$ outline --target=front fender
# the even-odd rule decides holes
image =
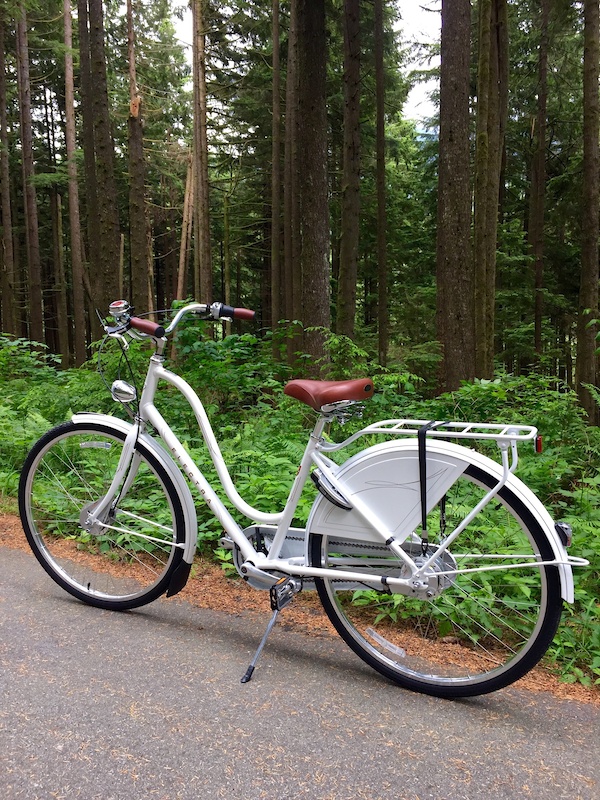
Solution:
[[[388,441],[366,449],[332,470],[332,475],[340,491],[351,504],[356,495],[363,508],[369,507],[395,539],[403,541],[409,537],[421,521],[419,470],[417,444],[414,439]],[[435,505],[471,463],[501,481],[504,473],[501,464],[471,449],[439,439],[427,441],[427,488],[428,510]],[[337,507],[320,494],[313,504],[307,524],[307,550],[309,533],[343,535],[345,539],[355,539],[381,544],[383,537],[356,512]],[[544,532],[552,549],[560,575],[562,598],[573,603],[574,595],[573,575],[568,556],[547,510],[531,490],[511,472],[505,484],[531,513]],[[306,552],[307,564],[310,555]]]
[[[182,501],[185,526],[185,547],[182,559],[191,565],[196,551],[198,526],[194,502],[188,485],[184,477],[169,453],[154,439],[146,433],[140,433],[138,440],[153,454],[165,469],[176,487]],[[83,424],[92,423],[114,428],[126,435],[132,429],[132,424],[113,416],[97,413],[84,412],[72,415],[72,422]]]

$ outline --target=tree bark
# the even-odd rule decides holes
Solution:
[[[299,184],[299,160],[298,156],[299,144],[299,77],[298,54],[299,0],[291,0],[288,39],[285,115],[284,197],[284,282],[283,293],[285,318],[290,321],[300,320],[302,316],[302,290],[300,256],[300,207]],[[299,335],[289,335],[286,342],[287,360],[291,366],[295,361],[297,352],[303,344]]]
[[[127,22],[130,104],[128,124],[129,138],[128,144],[129,178],[129,255],[131,287],[130,300],[133,306],[140,312],[153,310],[155,305],[153,288],[149,272],[151,257],[148,246],[149,238],[149,222],[145,194],[145,163],[143,143],[142,99],[138,90],[135,59],[135,38],[133,6],[132,0],[127,0]]]
[[[56,325],[58,336],[58,351],[61,355],[61,368],[68,369],[71,365],[69,334],[68,293],[68,285],[64,255],[64,240],[62,218],[62,197],[54,188],[50,195],[54,249],[54,301]]]
[[[598,82],[600,74],[600,35],[599,6],[597,0],[584,0],[584,63],[583,68],[584,100],[583,117],[584,127],[582,247],[582,259],[577,338],[576,384],[580,401],[587,412],[591,423],[596,424],[600,419],[599,408],[585,384],[598,385],[598,363],[596,335],[599,327],[596,321],[599,315],[598,302],[599,263],[598,257],[599,227],[600,157],[599,151],[600,117]]]
[[[298,152],[302,159],[302,168],[299,172],[301,235],[302,302],[303,322],[309,327],[330,327],[329,218],[327,168],[326,57],[325,0],[299,0],[298,11],[299,134]],[[323,334],[320,330],[306,330],[304,341],[305,352],[311,357],[310,365],[315,374],[319,368],[318,360],[324,357]]]
[[[90,276],[98,273],[100,269],[100,255],[99,244],[101,237],[99,217],[95,149],[94,120],[92,101],[93,88],[91,72],[88,0],[78,0],[79,69],[82,123],[82,138],[84,162],[85,211],[88,246],[87,247],[87,266],[84,254],[85,250],[82,240],[82,256],[85,280],[84,281],[90,314],[90,326],[93,338],[100,338],[102,331],[95,313],[95,299]]]
[[[29,329],[29,339],[43,344],[44,338],[42,283],[36,190],[33,182],[34,172],[34,163],[31,106],[31,94],[26,14],[25,4],[21,2],[16,25],[19,103],[20,109],[23,174],[23,189],[25,209],[25,224],[28,273]]]
[[[210,229],[207,121],[206,59],[205,50],[205,0],[193,0],[192,4],[194,32],[193,43],[194,107],[194,139],[195,189],[196,195],[194,211],[194,264],[195,268],[194,289],[196,299],[202,302],[211,302],[213,292]]]
[[[386,181],[385,148],[384,60],[383,45],[383,0],[375,0],[374,6],[375,14],[375,61],[376,83],[376,176],[377,198],[377,255],[378,305],[377,309],[378,329],[378,352],[379,364],[386,366],[389,332],[387,246]]]
[[[2,239],[1,243],[2,251],[2,270],[0,286],[2,297],[1,313],[2,331],[13,335],[17,335],[16,305],[15,266],[13,245],[12,212],[10,192],[9,152],[5,61],[5,24],[3,16],[4,12],[0,12],[0,182],[2,225]]]
[[[472,263],[470,255],[471,206],[469,126],[469,73],[471,0],[444,0],[442,7],[439,162],[436,255],[437,269],[437,301],[436,313],[437,335],[442,347],[442,359],[439,376],[441,389],[456,390],[463,380],[472,380],[475,374]]]
[[[501,168],[507,109],[507,15],[506,0],[481,0],[479,7],[479,49],[477,91],[477,117],[474,206],[475,210],[474,229],[474,248],[475,268],[474,272],[476,373],[479,377],[491,378],[493,374],[495,302],[496,244]]]
[[[274,331],[283,315],[281,241],[281,85],[279,0],[273,0],[272,7],[272,50],[272,159],[271,182],[271,322]],[[278,355],[278,345],[274,339],[274,355]]]
[[[120,237],[114,168],[114,149],[110,123],[104,42],[104,29],[102,0],[78,0],[78,18],[80,57],[80,75],[83,123],[83,139],[88,230],[88,250],[90,262],[89,283],[91,313],[90,320],[93,339],[102,335],[102,329],[97,319],[94,308],[104,315],[108,314],[108,306],[120,293],[119,277]],[[99,186],[103,190],[100,197]]]
[[[540,17],[540,39],[538,61],[538,87],[537,96],[538,104],[535,125],[529,211],[528,240],[533,260],[534,286],[534,344],[538,358],[542,353],[542,341],[544,245],[545,186],[546,180],[546,133],[547,101],[548,29],[550,0],[541,0]]]
[[[181,242],[180,247],[177,286],[175,298],[181,300],[185,299],[187,295],[187,267],[190,249],[193,217],[193,203],[195,195],[194,183],[195,173],[192,155],[190,153],[186,178],[183,213]]]
[[[71,4],[70,0],[63,0],[65,56],[65,140],[67,156],[70,242],[73,313],[73,338],[75,365],[79,366],[86,360],[86,336],[84,286],[80,216],[78,177],[76,158],[76,133],[74,99],[74,82]]]
[[[95,304],[102,314],[107,314],[109,304],[119,295],[118,277],[120,238],[116,184],[114,172],[114,148],[110,120],[104,40],[103,0],[89,0],[90,72],[93,79],[92,104],[97,185],[102,188],[102,200],[98,200],[98,212],[100,228],[100,241],[96,243],[90,242],[90,247],[98,247],[100,256],[99,271],[92,276]]]
[[[359,235],[360,193],[360,54],[360,0],[344,0],[343,12],[344,68],[343,84],[344,98],[344,111],[343,126],[344,130],[341,199],[341,230],[337,301],[337,332],[353,338],[355,325]],[[381,0],[376,0],[376,7],[381,4]]]

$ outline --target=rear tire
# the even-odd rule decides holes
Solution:
[[[316,586],[325,611],[339,634],[357,655],[377,671],[405,688],[442,697],[465,697],[488,693],[509,685],[530,671],[544,655],[558,629],[562,607],[558,567],[546,566],[452,574],[449,570],[554,559],[553,551],[541,526],[513,491],[505,486],[450,546],[451,558],[441,559],[436,566],[442,588],[433,599],[381,592],[364,585],[344,583],[329,579],[316,579]],[[373,546],[373,542],[345,542],[340,535],[310,534],[309,546],[312,566],[336,568],[400,577],[404,565],[382,546]],[[430,539],[445,517],[447,536],[490,488],[496,485],[498,479],[471,463],[447,493],[444,508],[439,504],[428,514]],[[421,551],[418,535],[410,553],[412,558]]]
[[[22,470],[19,488],[19,503],[21,519],[31,549],[40,563],[53,580],[73,596],[91,605],[112,610],[123,610],[142,606],[161,596],[168,588],[172,575],[182,561],[185,530],[182,503],[174,483],[157,457],[140,442],[136,447],[139,464],[135,477],[124,496],[120,496],[121,486],[115,494],[112,507],[106,519],[89,530],[85,528],[86,509],[104,497],[115,473],[125,436],[121,430],[97,423],[68,422],[51,430],[38,441],[29,454]]]

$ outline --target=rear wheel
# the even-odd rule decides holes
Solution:
[[[390,594],[360,584],[326,579],[316,579],[317,590],[327,615],[346,643],[371,667],[406,688],[442,697],[463,697],[487,693],[509,685],[530,670],[545,653],[557,630],[562,606],[558,569],[553,566],[516,566],[554,559],[552,550],[538,522],[511,489],[504,487],[450,546],[450,553],[439,557],[432,565],[430,580],[433,597]],[[338,535],[311,534],[309,545],[312,565],[405,578],[407,569],[386,547],[367,542],[346,541]],[[431,542],[436,528],[438,541],[448,535],[498,480],[475,465],[469,466],[427,518]],[[403,547],[416,562],[423,557],[419,531]],[[464,572],[492,566],[504,569]]]
[[[102,520],[91,525],[87,522],[88,514],[105,495],[115,474],[125,436],[122,431],[101,424],[69,422],[50,431],[36,443],[27,458],[21,474],[19,497],[21,519],[29,543],[38,560],[51,577],[68,592],[89,604],[114,610],[130,609],[151,602],[167,590],[172,576],[182,560],[185,532],[182,504],[172,480],[156,456],[141,443],[137,446],[127,482],[133,478],[123,493],[123,485],[117,488],[109,510]]]

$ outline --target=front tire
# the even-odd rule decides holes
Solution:
[[[31,549],[40,563],[53,580],[73,596],[91,605],[112,610],[125,610],[141,606],[161,596],[167,589],[173,574],[182,560],[185,532],[183,509],[176,487],[158,458],[139,441],[136,447],[137,470],[133,481],[124,494],[122,485],[115,494],[110,512],[104,520],[89,529],[85,527],[86,510],[105,496],[116,470],[125,436],[121,430],[97,423],[68,422],[51,430],[34,445],[24,464],[19,485],[19,503],[21,519]]]
[[[317,578],[316,585],[323,607],[338,633],[357,655],[377,671],[405,688],[441,697],[465,697],[488,693],[509,685],[530,671],[544,655],[556,632],[562,607],[558,569],[554,566],[516,567],[517,563],[553,560],[553,552],[542,528],[515,493],[505,486],[450,546],[450,554],[435,563],[439,592],[432,599],[385,593],[362,585]],[[310,534],[309,549],[313,566],[404,576],[402,564],[388,552],[367,542],[348,541],[339,535]],[[498,479],[471,463],[429,516],[430,539],[435,525],[448,535]],[[419,531],[406,546],[413,558],[420,552]],[[459,570],[494,565],[508,569],[465,572]]]

